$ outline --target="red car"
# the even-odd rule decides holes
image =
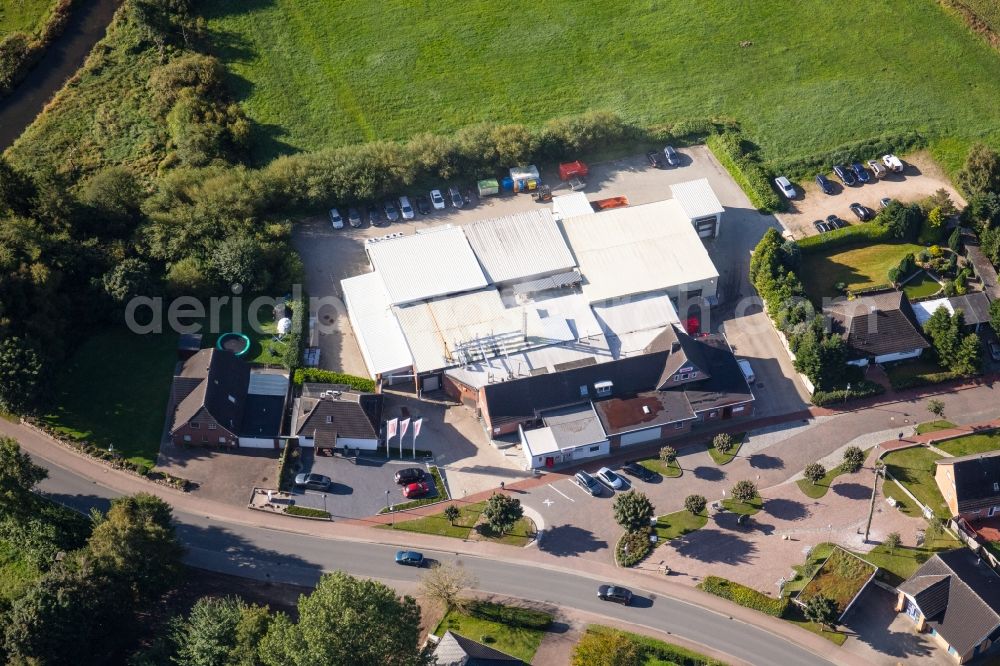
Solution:
[[[411,499],[426,496],[430,491],[430,485],[426,482],[419,482],[406,485],[403,489],[403,494],[405,498]]]

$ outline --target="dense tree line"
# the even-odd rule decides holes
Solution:
[[[1000,265],[1000,153],[982,144],[976,144],[970,151],[963,168],[956,177],[956,182],[966,196],[969,204],[962,213],[963,223],[977,233],[982,250],[995,265]]]

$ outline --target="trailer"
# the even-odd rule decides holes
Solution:
[[[586,179],[589,174],[589,167],[581,161],[576,160],[572,162],[562,163],[559,166],[559,176],[562,181],[568,181],[572,179],[577,179],[581,180]]]
[[[620,208],[629,206],[629,202],[626,196],[615,196],[591,202],[591,206],[595,212],[617,208]]]

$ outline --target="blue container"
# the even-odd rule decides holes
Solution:
[[[501,182],[502,189],[506,191],[512,191],[514,187],[514,182],[512,178],[508,176],[503,178]]]

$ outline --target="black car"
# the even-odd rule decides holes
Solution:
[[[363,219],[360,212],[357,208],[351,207],[348,212],[348,221],[349,225],[353,228],[357,228],[361,227],[363,223]]]
[[[818,174],[815,179],[816,183],[825,194],[830,195],[834,194],[834,190],[833,183],[823,174]]]
[[[448,195],[451,202],[454,208],[459,209],[463,208],[465,205],[465,201],[457,187],[451,187],[448,191]]]
[[[650,151],[646,153],[647,160],[652,168],[665,168],[665,164],[664,159],[661,154],[657,151]]]
[[[634,477],[647,482],[651,481],[657,477],[655,473],[640,464],[633,462],[628,462],[622,467],[622,471],[627,474]]]
[[[425,559],[421,553],[414,551],[406,551],[400,550],[395,555],[395,562],[401,565],[419,567],[424,567]]]
[[[419,468],[406,468],[396,472],[394,477],[397,484],[409,484],[423,481],[425,474],[423,470]]]
[[[626,606],[630,604],[633,596],[632,592],[628,589],[623,587],[610,585],[599,586],[597,595],[599,599],[606,601],[610,601],[622,604]]]
[[[860,184],[868,183],[870,181],[870,177],[868,172],[865,168],[860,162],[857,162],[853,164],[852,163],[851,168]]]
[[[420,214],[425,215],[429,214],[431,211],[431,205],[429,199],[425,196],[421,195],[416,197],[415,203],[418,211]]]
[[[666,161],[669,166],[677,166],[680,164],[680,160],[679,155],[675,149],[671,146],[666,146],[663,151]]]
[[[855,184],[855,179],[850,170],[841,165],[833,165],[833,170],[836,175],[842,182],[846,186],[851,186]]]
[[[382,219],[381,214],[377,206],[373,203],[368,205],[367,210],[367,214],[369,221],[372,226],[380,226]]]
[[[392,200],[386,200],[383,204],[383,208],[386,218],[390,223],[400,220],[400,215],[396,205]]]
[[[850,209],[862,222],[871,220],[875,214],[871,209],[858,203],[850,203]]]
[[[813,223],[814,228],[820,233],[824,233],[831,230],[829,226],[825,222],[821,220],[815,220]]]
[[[841,219],[835,214],[827,215],[826,222],[827,226],[832,230],[842,228],[848,226],[848,225],[845,221]]]

